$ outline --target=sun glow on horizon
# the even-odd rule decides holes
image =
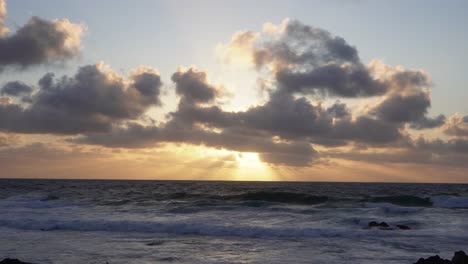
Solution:
[[[272,181],[276,178],[273,172],[268,165],[261,161],[258,153],[244,152],[239,152],[236,156],[237,163],[237,167],[234,173],[234,180],[243,181]]]

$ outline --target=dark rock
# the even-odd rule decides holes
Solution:
[[[162,257],[164,258],[160,258],[157,260],[164,262],[173,262],[178,261],[178,259],[174,257]]]
[[[7,258],[0,261],[0,264],[31,264],[33,263],[25,262],[21,261],[17,259],[13,259]]]
[[[145,244],[149,246],[154,246],[161,245],[165,243],[164,241],[152,241]]]
[[[468,255],[466,255],[464,251],[459,251],[455,252],[451,262],[453,264],[468,264]]]
[[[421,258],[415,263],[413,264],[450,264],[452,263],[448,260],[443,259],[436,255],[437,256],[432,256],[428,258],[424,259],[425,258]]]
[[[453,257],[451,261],[449,260],[440,258],[438,255],[429,257],[430,258],[423,259],[425,258],[420,258],[415,264],[468,264],[468,256],[462,251],[459,251],[455,252]]]
[[[380,225],[380,227],[388,228],[390,226],[385,222],[381,222]]]
[[[376,227],[380,229],[387,230],[391,230],[392,228],[385,222],[381,222],[379,223],[375,221],[372,221],[368,223],[368,227],[371,228]]]
[[[409,226],[405,225],[396,225],[397,228],[398,226],[398,228],[403,230],[407,230],[411,229]]]

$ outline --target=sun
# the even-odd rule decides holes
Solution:
[[[240,152],[241,153],[237,153],[236,157],[237,161],[239,164],[239,166],[247,167],[251,166],[254,167],[259,165],[260,164],[257,164],[261,162],[259,158],[258,153]]]
[[[245,181],[270,181],[275,180],[274,175],[268,165],[262,162],[259,157],[259,153],[245,152],[236,152],[237,168],[234,174],[234,180]]]

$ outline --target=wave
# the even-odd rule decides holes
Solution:
[[[287,192],[269,191],[258,191],[256,192],[249,192],[241,195],[235,196],[230,196],[228,199],[232,200],[237,199],[248,201],[261,201],[283,203],[302,204],[309,205],[318,204],[326,202],[330,200],[330,197],[325,196],[321,196],[311,195],[304,193]]]
[[[377,203],[387,203],[404,206],[415,206],[419,207],[432,206],[433,204],[430,198],[425,198],[417,196],[411,195],[397,195],[393,196],[382,196],[372,197],[366,200],[366,202]]]
[[[436,196],[430,198],[435,207],[452,208],[468,208],[468,197],[445,196],[444,196]]]
[[[400,206],[389,203],[365,203],[365,206],[369,208],[377,208],[384,212],[384,213],[405,214],[415,213],[419,212],[422,208],[414,207],[410,207]]]
[[[266,238],[299,238],[322,237],[354,237],[382,235],[389,236],[397,236],[406,235],[399,232],[394,233],[377,230],[361,229],[361,228],[353,230],[345,229],[308,228],[274,227],[239,225],[227,225],[211,224],[204,222],[164,222],[142,221],[118,220],[113,221],[109,220],[48,220],[22,219],[19,221],[14,219],[8,220],[0,220],[1,227],[23,230],[44,231],[69,231],[92,232],[115,232],[124,233],[128,232],[143,233],[160,233],[180,235],[196,235],[222,237]]]
[[[60,207],[73,206],[78,205],[78,203],[69,201],[61,200],[57,196],[53,195],[35,195],[27,194],[25,195],[19,195],[11,196],[0,201],[0,208],[27,208],[34,209],[51,208]]]
[[[389,212],[395,211],[408,212],[412,210],[398,207],[430,207],[453,208],[468,208],[468,197],[450,196],[446,195],[440,196],[424,197],[413,195],[402,195],[380,196],[369,197],[364,199],[358,197],[354,198],[341,198],[328,196],[312,195],[301,192],[267,191],[257,191],[233,195],[213,195],[194,193],[180,192],[162,195],[165,198],[154,199],[154,196],[145,198],[139,197],[127,197],[120,199],[107,199],[99,201],[95,201],[97,205],[110,206],[120,206],[129,204],[133,204],[137,206],[150,205],[155,205],[161,201],[172,201],[174,207],[187,207],[187,205],[194,208],[224,208],[227,210],[235,209],[235,207],[270,207],[276,204],[317,205],[322,204],[326,207],[358,206],[363,204],[367,207],[380,207]],[[7,208],[13,207],[36,208],[49,208],[71,206],[83,205],[82,202],[70,201],[54,195],[25,194],[12,196],[0,200],[0,207]]]
[[[371,201],[366,203],[366,207],[378,207],[389,211],[398,212],[410,212],[414,211],[409,207],[429,207],[452,208],[468,208],[468,197],[450,196],[444,196],[422,197],[407,195],[402,196],[391,196],[373,197],[365,201]]]

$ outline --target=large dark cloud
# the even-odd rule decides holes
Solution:
[[[282,130],[278,132],[288,133],[284,124],[292,119],[299,111],[303,111],[303,116],[296,116],[296,127],[291,129],[301,130],[299,122],[307,115],[312,114],[313,107],[303,99],[295,101],[291,96],[284,98],[278,95],[278,100],[287,100],[283,102],[276,102],[272,100],[266,107],[265,111],[253,108],[246,112],[226,112],[217,106],[201,106],[194,103],[201,102],[208,102],[215,99],[214,93],[207,97],[199,96],[199,90],[214,90],[204,77],[206,73],[198,70],[196,75],[192,70],[185,72],[176,72],[174,80],[178,86],[182,84],[177,82],[183,79],[183,88],[178,92],[182,98],[177,111],[170,113],[170,121],[157,127],[153,125],[146,126],[134,123],[130,123],[125,126],[114,127],[110,133],[88,133],[84,136],[72,139],[73,142],[103,145],[110,147],[146,147],[161,143],[182,143],[226,149],[243,152],[257,152],[263,161],[277,164],[282,163],[292,165],[305,165],[311,162],[316,153],[308,141],[298,139],[288,142],[278,142],[273,139],[275,129]],[[221,131],[214,131],[209,128],[221,129]],[[269,122],[273,126],[268,126],[265,122]],[[203,129],[200,124],[207,126]],[[279,116],[281,111],[284,116]]]
[[[369,117],[362,117],[352,120],[346,106],[338,102],[327,108],[323,108],[319,105],[315,106],[303,98],[296,99],[286,93],[273,93],[270,100],[264,105],[251,108],[243,112],[226,112],[217,106],[202,106],[181,102],[178,109],[170,115],[171,119],[166,123],[158,127],[153,125],[147,126],[132,123],[125,126],[114,127],[110,133],[90,133],[71,140],[77,143],[95,144],[111,147],[149,147],[161,143],[182,143],[220,148],[244,152],[257,152],[262,160],[269,163],[300,166],[307,165],[319,156],[310,144],[321,142],[325,145],[345,145],[349,141],[357,141],[375,145],[379,145],[397,141],[401,138],[399,127],[392,123],[373,119]]]
[[[138,70],[127,80],[106,69],[101,65],[89,65],[80,68],[75,76],[71,77],[64,76],[54,81],[52,74],[46,74],[39,82],[39,91],[32,96],[30,104],[23,105],[17,104],[6,104],[0,105],[0,130],[27,133],[39,133],[72,134],[93,131],[104,131],[108,129],[115,123],[123,120],[136,119],[146,112],[150,106],[160,104],[159,96],[162,83],[158,73],[147,68],[142,68]]]

